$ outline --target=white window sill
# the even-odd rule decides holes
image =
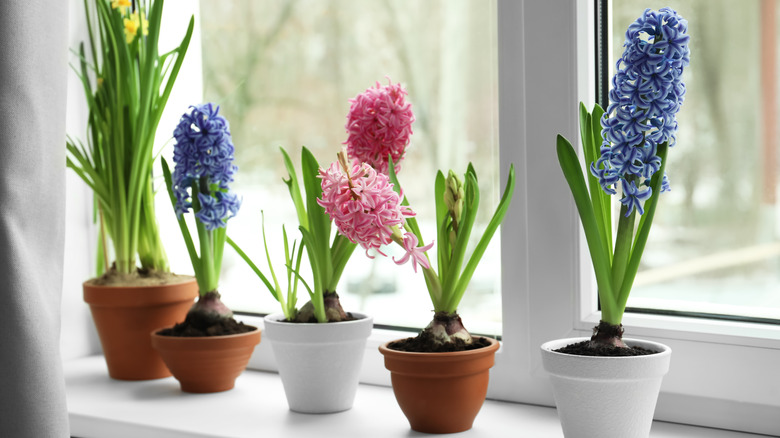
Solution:
[[[108,377],[102,355],[71,360],[64,365],[72,436],[80,438],[118,438],[143,436],[152,438],[281,436],[290,437],[324,436],[381,438],[386,437],[426,436],[410,430],[407,421],[398,407],[390,388],[370,385],[360,385],[354,406],[350,411],[326,415],[310,415],[291,412],[288,408],[281,382],[276,373],[246,371],[239,377],[233,390],[214,394],[190,394],[181,392],[177,381],[173,378],[136,382],[117,381]],[[465,437],[490,437],[514,435],[541,438],[559,438],[563,436],[555,410],[551,408],[487,400],[470,431],[458,435]],[[651,438],[749,438],[758,435],[659,422],[654,422]]]

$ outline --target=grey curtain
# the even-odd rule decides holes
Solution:
[[[64,242],[65,157],[64,152],[67,64],[68,0],[1,0],[0,5],[0,404],[0,437],[64,437],[69,435],[64,382],[59,350],[60,312]]]

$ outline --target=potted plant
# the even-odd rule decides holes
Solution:
[[[355,98],[347,127],[350,134],[346,148],[326,170],[320,169],[322,196],[318,201],[339,230],[340,234],[361,245],[369,256],[371,249],[383,255],[380,248],[393,242],[404,248],[406,254],[394,262],[401,264],[411,261],[414,271],[420,264],[435,311],[434,319],[418,337],[391,342],[380,347],[391,375],[396,398],[414,430],[439,433],[463,431],[469,429],[485,398],[489,371],[498,344],[495,340],[472,337],[463,326],[456,309],[489,242],[506,213],[514,186],[514,168],[510,168],[507,186],[495,213],[472,254],[466,259],[466,249],[476,216],[479,202],[479,192],[475,170],[469,165],[463,184],[452,170],[447,178],[439,171],[435,184],[439,274],[431,266],[426,253],[434,243],[425,244],[412,211],[402,193],[396,174],[403,151],[386,141],[396,133],[412,134],[403,122],[410,117],[398,117],[399,111],[382,114],[384,102],[394,100],[391,95],[374,103],[369,99]],[[375,129],[362,118],[371,119],[377,113],[390,121],[380,129]],[[385,147],[379,146],[380,140],[385,140]],[[374,95],[370,88],[365,97]]]
[[[179,46],[165,54],[158,54],[158,41],[164,0],[137,1],[132,3],[128,0],[96,0],[93,7],[85,0],[87,23],[90,39],[90,60],[82,43],[79,50],[79,68],[74,68],[83,86],[89,110],[86,143],[67,137],[67,167],[72,168],[93,191],[100,228],[98,251],[98,277],[84,283],[84,299],[89,305],[99,334],[110,376],[117,379],[137,380],[167,377],[170,373],[149,343],[148,332],[154,328],[172,323],[183,316],[198,293],[192,277],[171,274],[160,238],[154,210],[154,192],[152,172],[154,140],[157,126],[186,53],[192,34],[194,19],[190,19],[189,27]],[[113,250],[113,263],[109,266],[109,242]]]
[[[194,106],[183,115],[174,133],[174,171],[172,176],[166,161],[162,163],[166,185],[192,264],[199,291],[198,300],[189,310],[184,321],[172,327],[152,332],[152,343],[185,392],[205,393],[225,391],[233,388],[237,376],[244,370],[254,348],[260,341],[260,330],[234,320],[232,311],[221,302],[218,286],[226,235],[227,221],[236,214],[240,206],[240,199],[228,188],[238,167],[233,164],[234,147],[232,143],[227,120],[219,114],[219,107],[208,103]],[[199,243],[197,250],[183,215],[192,209]]]
[[[656,12],[649,9],[630,26],[626,34],[625,51],[618,62],[607,112],[597,105],[591,113],[580,104],[580,129],[585,159],[590,171],[587,186],[576,154],[570,142],[559,135],[557,141],[558,158],[579,212],[595,271],[602,314],[600,322],[590,338],[561,339],[541,346],[544,367],[550,373],[555,399],[565,436],[648,437],[661,381],[668,370],[671,350],[660,343],[623,338],[622,317],[650,230],[660,194],[670,188],[665,172],[668,148],[674,145],[677,127],[676,116],[684,99],[685,89],[681,74],[689,62],[687,22],[672,9],[664,8]],[[622,193],[619,221],[613,241],[610,195],[617,194],[618,185]]]
[[[413,430],[428,433],[453,433],[469,430],[485,399],[489,377],[489,370],[494,363],[494,353],[500,347],[496,340],[483,337],[472,337],[463,324],[457,310],[471,279],[489,243],[505,216],[513,193],[515,180],[514,167],[510,167],[508,178],[503,194],[491,219],[471,254],[467,256],[467,248],[479,206],[479,189],[476,171],[470,164],[462,181],[451,169],[446,179],[441,171],[437,173],[434,189],[437,232],[437,254],[438,272],[432,268],[425,252],[433,246],[433,241],[426,246],[414,216],[406,217],[403,225],[390,225],[392,240],[405,248],[407,252],[396,264],[411,260],[416,272],[416,263],[421,266],[430,298],[435,311],[433,319],[418,336],[385,343],[379,347],[391,376],[394,393]],[[394,188],[401,194],[401,187],[391,166],[388,176]],[[401,238],[401,226],[406,230]]]
[[[469,164],[463,183],[452,170],[446,179],[440,170],[435,181],[438,274],[431,266],[427,254],[433,243],[425,244],[413,212],[403,194],[396,173],[400,168],[397,160],[403,157],[403,149],[395,146],[409,141],[411,116],[401,116],[402,110],[388,111],[385,104],[406,91],[397,89],[389,91],[388,96],[373,100],[374,90],[370,89],[353,101],[347,129],[350,133],[346,148],[326,170],[320,169],[322,195],[318,202],[337,227],[340,234],[361,245],[369,258],[371,249],[382,255],[381,247],[395,242],[407,252],[395,264],[411,262],[415,272],[420,264],[435,312],[433,320],[417,337],[389,342],[379,347],[389,370],[396,397],[413,430],[432,433],[451,433],[470,429],[486,395],[489,373],[499,342],[488,338],[472,337],[463,325],[457,309],[474,272],[492,237],[506,214],[514,188],[514,167],[510,167],[507,185],[493,216],[470,256],[466,257],[467,247],[479,206],[479,191],[476,172]],[[368,123],[375,117],[387,121],[378,129]],[[392,142],[397,135],[403,135],[404,141]]]
[[[356,392],[366,339],[370,335],[373,319],[369,316],[343,310],[336,289],[346,266],[358,243],[351,234],[337,233],[332,237],[331,221],[323,208],[324,173],[311,152],[304,146],[301,158],[303,193],[292,160],[285,150],[281,150],[289,177],[285,182],[295,206],[301,234],[301,242],[296,256],[294,242],[290,250],[288,235],[283,228],[287,277],[286,299],[279,285],[267,249],[266,254],[273,284],[232,240],[227,240],[250,266],[281,305],[284,312],[265,316],[265,336],[271,343],[291,410],[306,413],[330,413],[351,409]],[[398,161],[402,158],[409,143],[414,117],[410,104],[405,99],[407,92],[400,84],[377,85],[350,99],[351,105],[347,118],[347,147],[366,159],[370,157],[377,166],[387,168],[388,153]],[[301,258],[305,247],[314,283],[310,286],[300,276]],[[296,308],[299,279],[311,298],[300,310]],[[266,242],[263,228],[264,247]]]

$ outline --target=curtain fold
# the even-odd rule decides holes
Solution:
[[[0,6],[0,121],[0,437],[69,437],[64,381],[59,348],[64,236],[65,168],[65,112],[67,77],[68,1],[2,0]]]

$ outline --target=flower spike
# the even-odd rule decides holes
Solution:
[[[366,162],[383,174],[388,174],[388,156],[392,157],[396,173],[400,171],[400,162],[403,158],[412,133],[412,124],[415,119],[410,104],[405,99],[407,92],[399,83],[394,84],[388,79],[389,85],[381,86],[378,81],[375,88],[370,88],[350,100],[351,105],[347,118],[347,123],[345,127],[349,135],[344,143],[350,158],[359,163]]]

